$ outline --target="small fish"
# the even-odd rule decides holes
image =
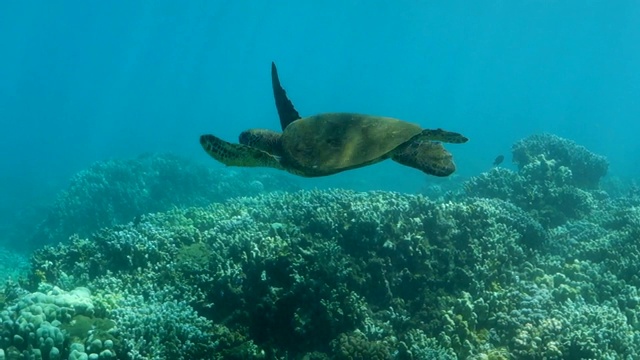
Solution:
[[[495,159],[493,163],[493,166],[499,166],[504,160],[504,155],[498,155]]]

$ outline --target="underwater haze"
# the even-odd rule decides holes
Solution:
[[[0,95],[2,191],[8,196],[30,194],[59,183],[94,161],[149,152],[173,152],[208,161],[198,145],[198,135],[212,132],[232,142],[247,127],[277,128],[278,123],[270,87],[269,67],[272,60],[279,65],[281,80],[301,115],[343,111],[389,116],[463,133],[472,140],[466,145],[451,147],[461,174],[475,174],[488,168],[496,155],[508,152],[512,142],[531,133],[547,132],[570,138],[609,158],[612,173],[630,175],[638,168],[640,97],[640,7],[635,1],[506,1],[454,2],[271,1],[157,1],[63,2],[27,1],[0,4]],[[343,177],[371,176],[398,171],[407,177],[424,179],[422,175],[387,163],[347,174]]]
[[[472,359],[640,359],[640,148],[640,1],[489,0],[485,1],[265,1],[123,1],[0,1],[0,358],[58,359]],[[390,160],[320,178],[305,178],[278,169],[227,167],[206,154],[198,139],[208,133],[235,144],[246,128],[281,130],[272,87],[271,62],[277,64],[280,82],[301,117],[338,111],[383,116],[462,134],[469,142],[442,144],[452,154],[457,170],[448,177],[436,177]],[[433,161],[445,152],[434,144]]]

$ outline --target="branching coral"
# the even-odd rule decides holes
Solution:
[[[508,169],[496,168],[471,179],[465,183],[465,191],[467,196],[496,198],[508,201],[525,210],[546,227],[558,226],[572,219],[584,218],[597,208],[599,201],[606,198],[606,194],[596,190],[585,190],[573,185],[574,175],[570,169],[562,165],[557,161],[547,159],[543,154],[534,157],[516,173]]]
[[[39,224],[29,243],[34,247],[66,241],[73,234],[85,237],[102,228],[139,220],[140,216],[149,213],[169,210],[175,207],[203,206],[211,202],[220,201],[236,196],[255,195],[263,191],[296,189],[296,185],[277,177],[249,173],[212,170],[205,166],[174,155],[146,155],[135,159],[119,160],[110,160],[96,163],[88,169],[80,172],[74,176],[68,189],[60,194],[43,222]]]
[[[600,179],[607,173],[608,167],[608,162],[605,157],[592,153],[584,147],[577,144],[573,141],[549,134],[539,134],[530,136],[514,144],[512,148],[513,161],[521,169],[535,161],[541,154],[546,159],[550,161],[556,161],[559,166],[564,166],[574,174],[570,182],[577,187],[593,188],[597,187]]]
[[[624,203],[601,201],[597,209],[546,231],[532,214],[505,200],[478,197],[438,203],[424,197],[385,192],[361,193],[333,190],[270,194],[232,199],[224,203],[145,215],[139,221],[104,229],[89,239],[74,237],[72,242],[38,251],[32,262],[31,278],[22,284],[32,292],[44,281],[68,288],[83,285],[91,290],[94,309],[119,329],[112,340],[118,353],[143,357],[255,359],[369,357],[401,359],[507,359],[511,357],[532,359],[578,357],[621,358],[638,356],[631,345],[640,337],[637,271],[633,264],[638,252],[632,238],[638,235],[639,213]]]

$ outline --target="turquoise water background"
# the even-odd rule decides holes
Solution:
[[[302,116],[331,111],[347,111],[390,116],[463,133],[472,140],[467,144],[450,146],[462,177],[476,175],[488,169],[497,154],[506,154],[509,167],[510,147],[517,140],[535,133],[547,132],[571,139],[610,159],[610,174],[628,177],[637,176],[640,121],[640,5],[634,1],[296,1],[5,1],[0,4],[0,169],[2,212],[9,215],[64,188],[72,175],[99,160],[137,156],[146,152],[172,152],[218,167],[199,147],[198,135],[211,132],[231,141],[246,127],[277,128],[278,122],[270,87],[269,62],[277,62],[283,84]],[[413,191],[423,184],[439,180],[390,162],[324,179],[304,180],[311,186],[337,185],[343,187],[366,180],[366,188]]]

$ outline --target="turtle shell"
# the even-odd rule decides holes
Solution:
[[[281,138],[284,158],[289,165],[311,175],[329,174],[370,164],[389,158],[390,152],[422,131],[419,125],[392,118],[348,113],[326,113],[300,119],[293,122],[286,127]]]

